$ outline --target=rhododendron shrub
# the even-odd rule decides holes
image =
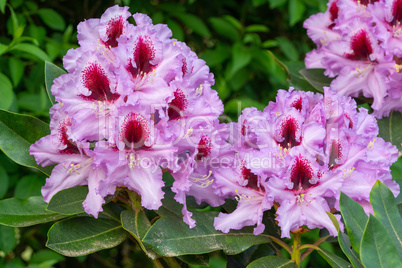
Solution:
[[[374,111],[374,115],[378,118],[389,115],[391,110],[402,111],[402,88],[399,83],[401,75],[400,60],[402,56],[400,47],[402,43],[401,34],[402,2],[398,0],[364,1],[342,0],[328,1],[328,8],[326,12],[313,15],[304,23],[308,35],[318,47],[306,55],[305,62],[307,68],[325,68],[325,75],[335,79],[331,82],[331,88],[342,95],[356,97],[360,95],[373,100],[371,107]]]
[[[334,267],[397,267],[402,251],[401,235],[402,221],[395,201],[400,191],[399,184],[392,179],[391,168],[400,155],[394,143],[399,131],[388,127],[389,137],[380,137],[376,118],[388,114],[391,109],[400,109],[399,60],[402,55],[398,44],[400,28],[399,13],[400,1],[329,1],[327,12],[315,15],[305,22],[308,34],[319,47],[307,55],[306,66],[312,68],[326,68],[326,74],[334,79],[330,87],[314,84],[323,94],[293,89],[277,91],[276,99],[260,110],[254,107],[244,108],[234,122],[223,116],[223,104],[213,87],[214,78],[207,65],[184,43],[172,38],[172,31],[165,24],[154,24],[148,15],[137,13],[132,16],[127,7],[112,6],[98,19],[88,19],[78,25],[78,48],[69,50],[63,59],[64,70],[49,62],[45,63],[46,84],[51,102],[49,125],[35,118],[0,110],[1,132],[16,143],[16,153],[9,156],[19,164],[39,169],[48,176],[39,196],[24,199],[12,198],[0,201],[0,224],[16,227],[23,227],[57,220],[48,232],[47,247],[67,256],[81,256],[117,246],[129,237],[157,266],[204,265],[209,253],[218,250],[227,255],[239,255],[235,259],[248,259],[260,250],[264,256],[250,263],[248,267],[301,266],[301,262],[315,249]],[[336,237],[348,261],[318,247],[331,236]],[[321,229],[329,234],[310,244],[301,244],[301,234],[315,229]],[[373,113],[357,104],[349,95],[356,97],[361,93],[373,99]],[[284,258],[272,241],[289,253],[291,259]],[[124,247],[122,255],[129,256],[130,247]],[[304,85],[312,84],[306,71]]]
[[[166,25],[154,25],[148,16],[138,13],[133,15],[136,25],[130,24],[127,20],[131,15],[126,7],[115,6],[108,9],[100,19],[90,19],[78,24],[78,40],[81,47],[69,50],[63,60],[64,66],[68,73],[56,78],[51,90],[57,102],[52,108],[51,119],[51,134],[40,140],[30,148],[38,163],[44,166],[57,164],[42,190],[46,203],[60,190],[80,185],[88,185],[89,193],[83,204],[86,212],[96,217],[102,209],[105,196],[114,194],[117,187],[125,187],[141,195],[142,206],[148,209],[159,209],[163,194],[162,167],[174,171],[179,168],[179,155],[187,159],[185,153],[190,141],[187,130],[194,128],[205,128],[213,123],[223,111],[223,106],[215,91],[211,89],[214,79],[204,61],[200,59],[183,43],[171,38],[172,34]]]

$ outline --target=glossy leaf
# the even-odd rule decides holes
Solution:
[[[248,268],[293,268],[296,266],[295,265],[294,261],[292,261],[286,258],[279,256],[267,256],[262,258],[261,258],[254,261],[250,263],[247,267]]]
[[[45,64],[45,80],[46,90],[50,100],[53,105],[56,102],[54,97],[51,92],[51,88],[53,84],[54,79],[66,73],[63,69],[52,63],[48,61],[46,61]]]
[[[149,229],[151,225],[144,211],[138,210],[139,211],[130,210],[126,210],[121,213],[121,219],[122,227],[132,235],[136,239],[139,244],[141,248],[151,259],[156,259],[157,255],[147,244],[143,244],[142,240]]]
[[[9,59],[9,64],[10,76],[14,86],[15,87],[18,85],[22,78],[24,73],[24,62],[16,58],[12,57],[10,58]]]
[[[125,240],[127,236],[121,225],[117,222],[113,220],[103,219],[96,219],[89,217],[76,217],[55,223],[48,232],[48,239],[46,246],[55,251],[63,255],[73,257],[86,255],[100,250],[115,247]]]
[[[47,207],[47,210],[57,212],[61,214],[68,215],[72,215],[84,212],[84,209],[82,203],[86,199],[88,192],[88,186],[79,186],[76,187],[65,189],[58,192],[51,198]]]
[[[331,83],[332,79],[324,75],[324,69],[303,69],[299,71],[302,76],[318,91],[320,92],[324,92],[323,87],[329,87]]]
[[[44,61],[50,61],[50,59],[48,55],[43,50],[36,46],[31,44],[25,43],[19,43],[12,47],[10,50],[17,50],[28,53],[35,56],[41,60]]]
[[[12,104],[13,100],[13,88],[11,83],[7,76],[3,75],[5,74],[0,73],[0,109],[5,109],[5,110],[9,109]]]
[[[202,266],[209,266],[209,255],[207,254],[203,254],[199,255],[186,255],[178,256],[177,258],[186,263],[191,265]]]
[[[363,266],[361,262],[360,263],[359,255],[351,246],[351,244],[348,236],[344,233],[340,231],[338,233],[338,242],[343,252],[349,260],[353,266],[353,267],[358,268],[363,268]]]
[[[400,265],[402,261],[398,255],[396,248],[392,241],[391,237],[382,223],[376,218],[370,214],[366,227],[364,231],[360,248],[360,255],[362,263],[366,267],[374,267],[378,268],[382,267],[386,268],[391,267],[401,267]]]
[[[293,43],[288,39],[284,37],[277,37],[276,40],[277,41],[280,48],[287,58],[291,61],[295,61],[299,60],[300,55]]]
[[[232,62],[231,67],[227,75],[227,79],[230,79],[234,74],[235,76],[236,72],[250,63],[252,58],[252,54],[250,52],[247,47],[244,46],[240,43],[235,43],[232,48]]]
[[[151,246],[155,252],[167,257],[189,254],[202,254],[222,249],[227,254],[237,254],[256,244],[267,243],[271,241],[270,236],[263,234],[256,236],[253,233],[253,228],[246,227],[241,230],[232,231],[226,234],[214,229],[213,222],[218,213],[212,211],[201,213],[194,213],[193,216],[197,223],[196,227],[190,229],[187,224],[183,223],[182,217],[170,216],[164,217],[157,221],[151,228],[146,235],[143,241]]]
[[[209,38],[211,37],[211,34],[208,28],[202,20],[196,16],[191,14],[182,13],[178,13],[174,15],[180,20],[188,27],[194,31],[196,33],[204,37]]]
[[[377,181],[373,187],[370,193],[370,202],[372,206],[374,213],[375,217],[382,223],[390,235],[393,242],[398,252],[399,256],[402,256],[402,219],[399,213],[398,209],[396,205],[395,198],[390,189],[384,184],[380,181]]]
[[[45,178],[37,176],[38,175],[33,174],[29,174],[19,179],[16,185],[14,193],[14,197],[22,199],[27,198],[31,196],[40,196],[41,194],[41,189],[42,187],[45,183]]]
[[[38,10],[38,13],[40,17],[46,25],[52,29],[62,31],[65,29],[65,22],[62,16],[58,13],[55,10],[46,8],[43,8]]]
[[[6,111],[0,109],[0,149],[10,158],[17,163],[21,165],[38,169],[48,176],[51,173],[52,167],[42,167],[37,165],[33,156],[29,154],[29,149],[31,145],[42,137],[48,135],[50,132],[48,124],[36,118],[31,116],[18,114]]]
[[[321,249],[317,252],[334,268],[348,268],[350,267],[350,263],[349,263],[342,258],[333,253],[323,249]]]
[[[5,13],[5,9],[6,3],[8,1],[4,0],[0,0],[0,11],[4,14]]]
[[[383,138],[385,141],[389,141],[390,142],[398,147],[399,151],[402,151],[402,134],[401,136],[402,130],[402,113],[397,111],[391,111],[389,117],[384,117],[381,119],[377,120],[377,121],[379,128],[379,136]]]
[[[289,13],[289,25],[292,26],[301,20],[304,12],[305,10],[305,6],[303,2],[300,1],[302,0],[289,0],[289,7],[288,5]]]
[[[360,245],[362,236],[367,222],[367,218],[368,218],[360,204],[353,200],[345,194],[341,192],[339,204],[340,209],[349,237],[352,246],[358,253],[360,250]]]
[[[46,210],[46,204],[43,200],[43,196],[34,196],[26,199],[11,198],[0,201],[0,224],[15,227],[24,227],[52,221],[64,218],[65,216],[57,213],[51,212]]]

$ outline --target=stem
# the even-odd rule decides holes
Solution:
[[[301,261],[300,255],[301,245],[300,247],[301,241],[301,234],[299,233],[295,233],[293,239],[293,250],[291,254],[291,260],[295,261],[295,267],[298,268],[300,267]]]
[[[281,246],[290,254],[292,254],[292,248],[285,243],[281,240],[273,236],[268,235],[274,242]]]
[[[309,246],[311,245],[308,244],[301,246],[301,249],[308,248],[301,256],[301,260],[303,261],[315,248]],[[329,235],[324,237],[323,237],[316,241],[312,246],[318,246],[327,240],[330,236]]]
[[[175,268],[181,268],[180,264],[178,263],[174,257],[163,257],[164,261],[170,266],[168,267]]]

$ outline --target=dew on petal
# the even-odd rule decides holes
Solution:
[[[211,154],[211,147],[212,149],[211,140],[205,135],[203,135],[200,140],[198,146],[198,152],[195,158],[196,161],[200,161],[202,158],[207,157]]]
[[[143,116],[132,112],[127,114],[122,124],[120,131],[120,138],[125,144],[125,149],[138,149],[142,148],[144,144],[149,138],[150,132],[147,121]]]
[[[104,69],[101,67],[99,63],[95,62],[91,62],[86,66],[82,72],[82,82],[84,86],[92,92],[89,96],[80,95],[83,99],[91,101],[108,101],[112,102],[118,99],[120,95],[116,93],[112,93],[110,87],[110,82],[106,74]]]
[[[124,20],[123,16],[116,16],[112,18],[108,21],[108,23],[106,33],[108,37],[108,41],[105,42],[106,45],[112,47],[117,47],[118,44],[117,39],[123,33],[124,25]]]
[[[353,51],[353,53],[347,54],[345,54],[346,58],[353,60],[357,60],[368,61],[370,60],[369,57],[373,52],[373,48],[367,32],[363,29],[360,29],[353,37],[352,35],[350,46]]]
[[[168,111],[169,120],[176,120],[181,118],[181,112],[187,108],[188,101],[182,90],[178,89],[174,92],[174,99],[170,102],[169,106]]]

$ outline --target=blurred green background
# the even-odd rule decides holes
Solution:
[[[69,49],[77,47],[76,27],[79,22],[91,18],[99,18],[106,9],[113,5],[130,6],[130,13],[140,12],[148,14],[154,22],[167,24],[172,29],[174,38],[186,42],[200,57],[206,61],[215,76],[215,88],[225,105],[225,113],[229,119],[236,121],[240,111],[245,107],[254,106],[261,109],[274,99],[278,89],[286,89],[290,86],[286,74],[271,56],[270,52],[287,65],[302,69],[305,53],[315,48],[302,26],[304,20],[313,14],[326,11],[326,0],[255,0],[239,1],[231,0],[207,1],[203,0],[135,1],[52,0],[48,1],[0,0],[0,108],[15,112],[33,115],[48,122],[50,103],[46,94],[44,82],[44,61],[50,61],[62,67],[62,58]],[[132,241],[126,241],[116,248],[99,252],[78,258],[67,258],[45,248],[46,234],[51,224],[43,224],[27,228],[15,228],[0,226],[0,267],[85,267],[152,267],[152,263],[145,257]],[[46,178],[41,173],[19,166],[0,153],[0,199],[12,197],[24,198],[29,196],[40,195],[40,189]],[[245,256],[225,256],[219,252],[211,253],[210,267],[241,267],[241,260]],[[303,263],[303,267],[324,267],[328,265],[318,254],[314,253]],[[315,231],[303,236],[306,243],[313,243],[320,235]],[[323,248],[341,254],[336,243],[326,242]]]

